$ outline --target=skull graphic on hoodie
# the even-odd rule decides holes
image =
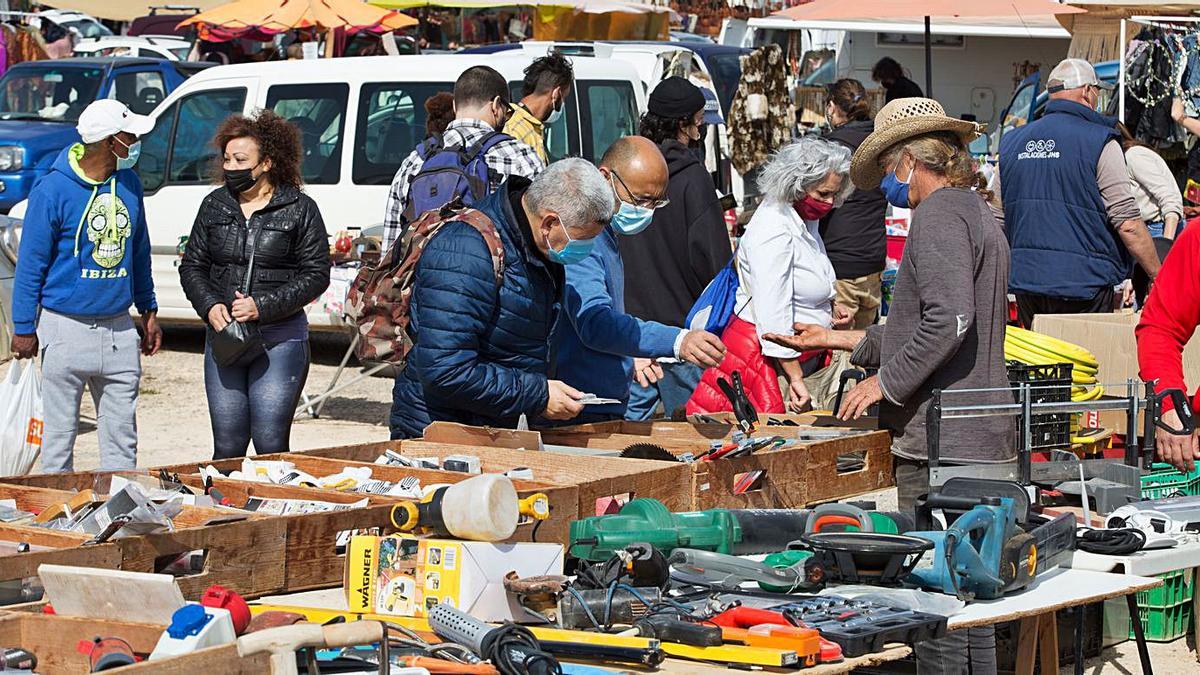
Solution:
[[[99,266],[106,269],[111,269],[120,265],[125,255],[126,243],[132,232],[129,211],[121,199],[110,192],[97,194],[85,218],[88,239],[93,243],[92,257]]]

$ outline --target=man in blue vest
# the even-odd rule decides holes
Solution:
[[[1154,279],[1160,266],[1153,242],[1137,208],[1114,120],[1095,111],[1100,90],[1112,87],[1100,82],[1088,61],[1067,58],[1052,70],[1048,80],[1049,101],[1042,118],[1005,134],[1000,149],[1000,172],[1007,234],[1012,252],[1010,291],[1016,295],[1020,321],[1029,328],[1037,314],[1107,313],[1114,310],[1114,286],[1129,278],[1134,260]]]

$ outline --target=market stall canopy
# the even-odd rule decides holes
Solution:
[[[79,11],[97,18],[118,21],[132,21],[137,18],[148,14],[150,5],[157,4],[150,0],[39,0],[37,4],[52,8]],[[188,0],[183,4],[190,8],[195,7],[202,11],[214,8],[224,4],[225,0]]]
[[[937,18],[978,17],[1015,17],[1019,19],[1060,14],[1082,13],[1086,10],[1049,0],[858,0],[852,3],[845,0],[813,0],[807,3],[779,11],[773,14],[800,21],[867,19],[923,18],[925,26],[925,95],[932,96],[932,73],[931,20]]]
[[[665,6],[619,0],[370,0],[372,5],[392,9],[407,9],[423,7],[454,8],[480,8],[521,7],[560,8],[593,14],[620,13],[640,14],[645,13],[672,13],[671,9]]]
[[[1081,58],[1096,63],[1118,59],[1124,47],[1119,44],[1120,20],[1135,16],[1187,16],[1200,12],[1200,0],[1189,2],[1158,2],[1151,0],[1070,0],[1070,5],[1086,9],[1086,14],[1061,15],[1056,18],[1073,35],[1068,54],[1070,58]],[[1135,29],[1126,37],[1131,38],[1137,33]]]
[[[385,9],[357,0],[236,0],[196,15],[180,23],[180,27],[196,26],[202,39],[221,41],[238,38],[267,39],[276,34],[296,29],[313,28],[323,32],[341,29],[351,32],[370,30],[385,32],[417,25],[418,20],[402,13]]]
[[[534,9],[533,38],[539,40],[668,40],[671,20],[679,20],[678,15],[667,6],[623,0],[370,0],[374,5],[391,9],[409,9],[425,7],[479,9],[510,7],[530,7]]]

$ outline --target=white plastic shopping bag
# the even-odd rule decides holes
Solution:
[[[43,415],[40,374],[34,360],[14,360],[5,379],[0,384],[0,475],[7,476],[21,475],[29,473],[40,455],[43,435]]]

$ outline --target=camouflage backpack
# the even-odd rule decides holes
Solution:
[[[446,223],[458,221],[464,222],[480,233],[491,254],[497,288],[502,284],[504,265],[504,248],[494,223],[481,211],[464,208],[458,200],[441,208],[428,211],[407,227],[403,234],[381,258],[376,266],[363,266],[347,292],[346,315],[356,326],[359,337],[355,351],[361,363],[391,363],[395,372],[401,371],[414,344],[407,331],[410,321],[410,307],[417,264],[426,246]]]

